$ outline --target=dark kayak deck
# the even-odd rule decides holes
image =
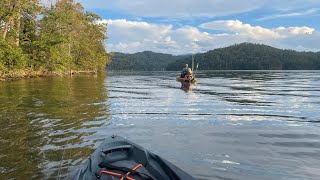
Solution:
[[[148,180],[193,180],[194,178],[171,163],[164,159],[146,150],[142,147],[119,136],[114,136],[106,139],[94,152],[79,170],[74,174],[73,179],[78,180],[104,179],[111,180],[117,180],[121,179],[126,180]]]

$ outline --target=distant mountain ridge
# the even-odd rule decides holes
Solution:
[[[202,70],[320,70],[320,52],[299,52],[292,50],[284,50],[261,44],[245,43],[237,44],[228,47],[215,49],[204,53],[199,53],[195,55],[195,62],[199,64],[199,69]],[[168,54],[156,53],[149,51],[142,52],[131,54],[115,53],[111,59],[112,60],[108,67],[109,70],[120,70],[143,71],[170,70],[172,71],[181,70],[184,64],[191,64],[191,55],[180,55],[176,56]]]

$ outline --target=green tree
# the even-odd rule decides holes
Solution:
[[[13,45],[9,43],[2,39],[0,39],[0,75],[3,76],[13,70],[18,69],[25,67],[27,58],[20,48],[18,49]]]
[[[106,39],[106,24],[98,24],[96,20],[100,20],[100,17],[92,13],[84,13],[82,5],[71,0],[60,0],[55,5],[44,11],[42,20],[40,20],[40,29],[41,27],[40,40],[41,40],[39,50],[40,48],[41,63],[46,65],[44,66],[51,70],[82,69],[95,70],[103,68],[108,63],[107,54],[103,44]]]

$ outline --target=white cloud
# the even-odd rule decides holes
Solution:
[[[260,20],[265,20],[281,18],[290,17],[302,16],[313,15],[318,14],[316,13],[320,12],[320,8],[313,8],[309,9],[297,12],[296,11],[294,12],[289,12],[278,14],[267,15],[267,16],[257,19],[257,20],[262,21]]]
[[[240,35],[242,35],[250,37],[254,39],[260,40],[269,39],[276,39],[280,38],[280,34],[279,33],[269,29],[263,28],[259,26],[252,26],[249,24],[243,24],[241,21],[237,20],[224,20],[222,21],[215,21],[201,24],[199,27],[206,29],[227,31],[237,33]]]
[[[279,27],[273,30],[278,33],[283,37],[286,37],[294,35],[313,34],[312,33],[316,30],[313,28],[309,28],[311,27],[302,26],[304,27],[288,27],[290,28]]]
[[[315,30],[315,29],[303,26],[304,27],[288,27],[290,28],[280,27],[272,29],[264,28],[260,26],[252,26],[249,24],[245,24],[238,20],[224,20],[222,21],[215,21],[202,24],[198,26],[205,29],[218,30],[222,30],[224,31],[231,32],[257,40],[270,40],[275,39],[273,40],[284,38],[295,35],[312,34]]]
[[[243,23],[237,20],[217,21],[201,24],[200,27],[211,30],[209,32],[205,32],[196,27],[186,26],[174,29],[172,25],[156,24],[144,22],[133,21],[129,21],[122,19],[116,20],[104,20],[102,21],[108,23],[108,32],[109,38],[107,42],[107,49],[110,51],[115,51],[131,53],[148,50],[159,52],[175,54],[182,54],[194,52],[203,52],[217,48],[227,46],[236,43],[247,42],[262,43],[281,48],[286,48],[300,50],[309,50],[316,51],[320,50],[320,46],[318,42],[320,41],[320,33],[314,29],[309,27],[278,27],[270,29]],[[224,31],[224,33],[208,33],[212,30],[217,30]]]
[[[119,39],[123,39],[121,38],[126,37],[129,41],[136,40],[134,41],[140,40],[142,34],[143,38],[152,39],[150,38],[162,39],[164,35],[165,35],[171,30],[172,26],[170,25],[163,25],[153,24],[145,22],[133,21],[128,21],[124,19],[110,20],[111,19],[107,20],[103,20],[99,22],[103,23],[107,23],[111,28],[108,29],[108,34],[112,34],[112,38]]]
[[[176,42],[172,38],[170,34],[173,30],[172,29],[172,25],[162,25],[136,21],[128,21],[124,19],[111,20],[107,20],[99,21],[102,23],[108,23],[108,34],[109,38],[107,42],[107,49],[111,51],[129,52],[129,53],[146,50],[159,51],[164,51],[165,49],[174,48],[176,47]]]

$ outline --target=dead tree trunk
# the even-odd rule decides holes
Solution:
[[[11,11],[11,15],[8,20],[9,21],[5,22],[5,26],[3,34],[3,39],[6,39],[7,33],[9,29],[9,25],[13,24],[13,14],[15,13],[13,13],[15,9],[17,2],[18,1],[15,1],[12,7]]]
[[[19,2],[17,4],[18,11],[17,14],[16,29],[16,47],[19,47],[20,43],[20,31],[21,15],[21,10]]]

